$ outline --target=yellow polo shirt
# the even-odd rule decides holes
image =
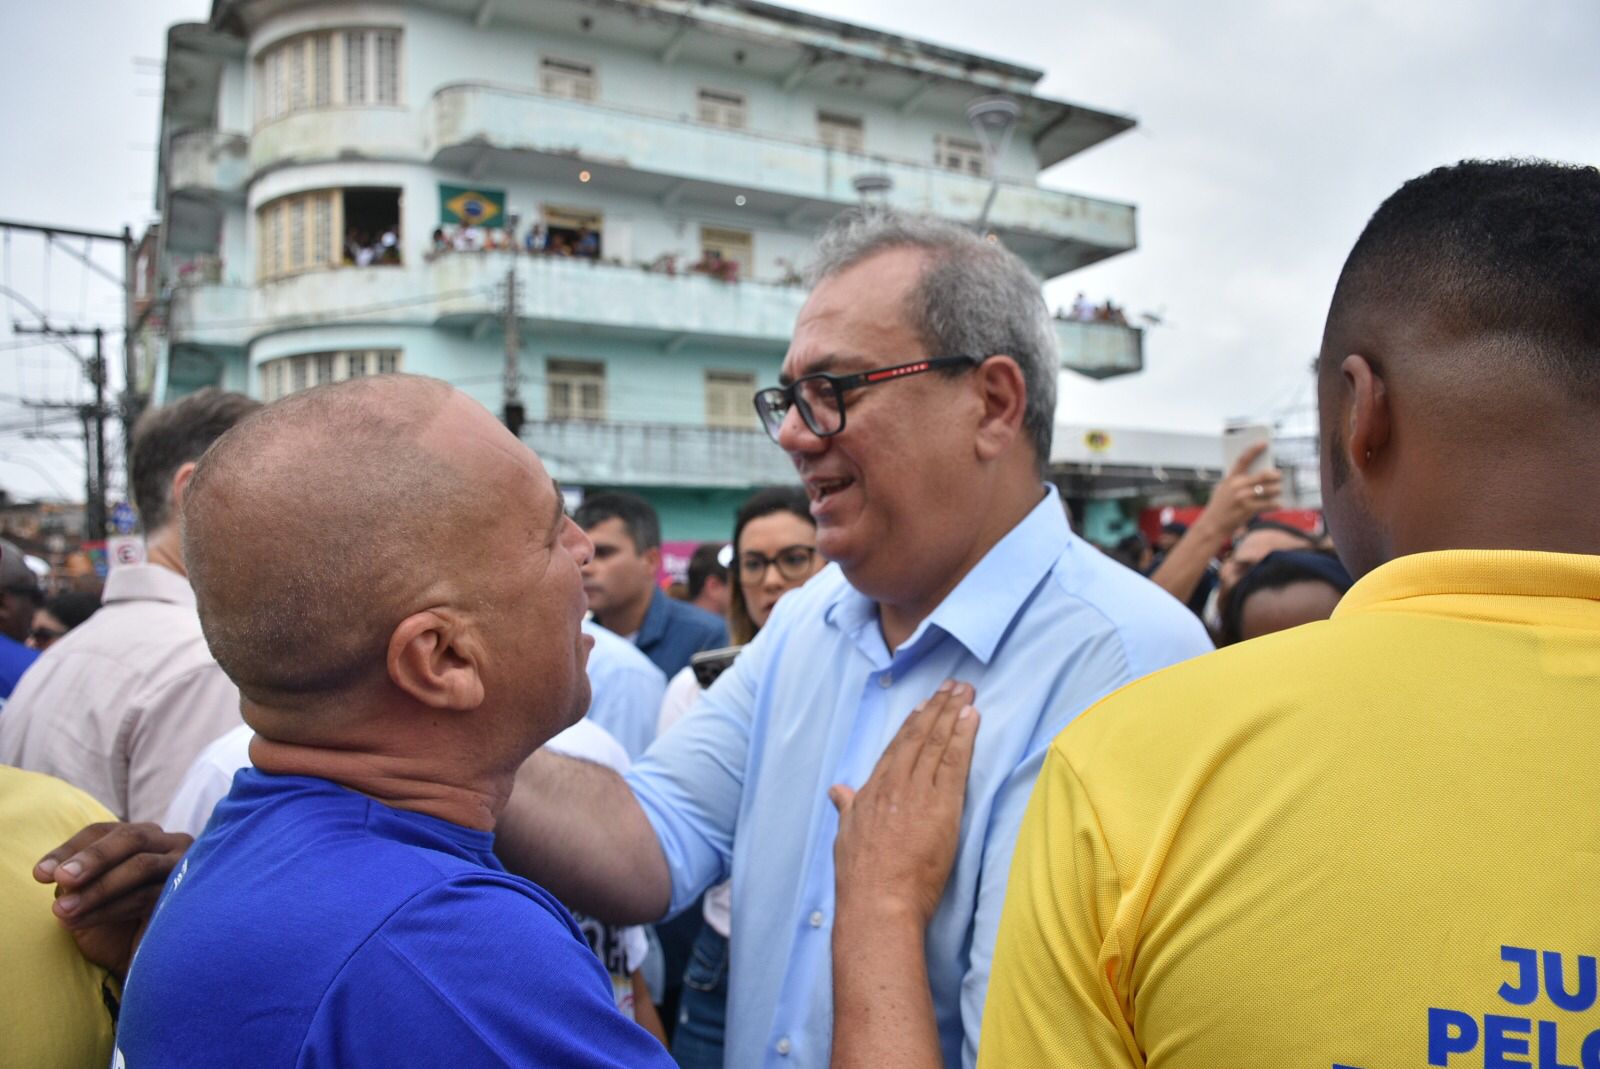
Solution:
[[[31,872],[38,859],[91,823],[114,820],[113,814],[83,791],[52,777],[0,764],[0,1069],[104,1069],[112,1055],[113,1023],[102,992],[109,974],[82,958],[71,935],[54,919],[51,909],[55,886],[36,883]]]
[[[1596,960],[1600,953],[1600,556],[1455,550],[1404,557],[1370,573],[1347,594],[1332,619],[1234,646],[1135,682],[1084,713],[1053,742],[1018,838],[982,1026],[979,1068],[1148,1066],[1154,1069],[1411,1069],[1415,1067],[1600,1069]]]

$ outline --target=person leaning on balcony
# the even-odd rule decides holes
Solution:
[[[1059,494],[1040,477],[1049,454],[1060,356],[1037,279],[1017,256],[954,223],[875,210],[842,218],[823,239],[780,380],[756,399],[767,430],[790,455],[810,496],[819,552],[835,563],[779,602],[761,632],[705,694],[698,709],[657,740],[626,777],[540,753],[523,766],[505,816],[499,850],[512,869],[549,882],[568,901],[608,921],[650,920],[684,909],[712,885],[733,877],[726,1065],[892,1065],[907,1052],[928,1064],[971,1065],[1013,838],[1048,740],[1087,705],[1139,676],[1211,648],[1197,620],[1162,590],[1102,555],[1070,530]],[[952,678],[964,682],[939,697],[951,721],[972,700],[991,711],[978,736],[953,880],[932,902],[904,900],[899,872],[869,872],[872,849],[834,859],[838,816],[828,787],[862,788],[845,812],[877,810],[874,767],[899,731],[920,732],[911,710]],[[883,942],[915,950],[915,964],[882,974]]]

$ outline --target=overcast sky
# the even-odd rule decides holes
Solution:
[[[1122,0],[1066,5],[1040,0],[807,0],[804,9],[1031,65],[1046,71],[1042,93],[1134,116],[1140,127],[1046,173],[1046,184],[1138,205],[1140,248],[1050,284],[1052,302],[1069,302],[1078,290],[1166,320],[1147,332],[1145,372],[1105,383],[1064,376],[1061,417],[1113,427],[1217,430],[1228,417],[1279,417],[1310,404],[1308,366],[1339,265],[1367,217],[1404,179],[1458,158],[1532,155],[1584,162],[1600,159],[1600,5],[1590,0],[1402,0]],[[210,0],[68,0],[56,5],[9,3],[5,19],[10,46],[0,76],[6,166],[0,168],[0,217],[111,230],[150,221],[160,70],[137,61],[160,58],[167,24],[207,16]],[[14,398],[80,399],[84,388],[73,358],[56,348],[12,348],[10,299],[0,299],[0,484],[20,496],[81,496],[81,448],[69,441],[26,439],[13,429],[27,417]],[[120,297],[57,249],[46,280],[38,239],[12,237],[8,285],[60,321],[120,322]],[[115,250],[104,249],[98,259],[118,272]]]

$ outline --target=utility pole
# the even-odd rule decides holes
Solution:
[[[94,354],[83,368],[95,390],[93,404],[76,406],[83,425],[85,452],[86,485],[84,539],[90,543],[106,538],[106,473],[105,420],[108,413],[105,402],[106,370],[104,356],[104,328],[55,328],[46,323],[38,327],[26,327],[18,323],[13,326],[14,333],[21,335],[43,335],[61,338],[93,336],[95,343]]]
[[[508,429],[520,439],[525,419],[525,410],[520,393],[520,339],[519,306],[515,262],[506,275],[506,294],[503,312],[505,357],[503,396],[503,420]]]
[[[124,261],[124,380],[121,404],[125,465],[131,465],[133,429],[143,411],[147,400],[140,391],[138,380],[136,339],[142,321],[136,320],[135,297],[138,275],[135,240],[130,227],[124,226],[122,236],[125,250]],[[127,492],[131,498],[131,474],[129,474]]]
[[[131,458],[132,429],[148,400],[139,390],[137,381],[135,336],[139,325],[134,319],[133,296],[136,278],[135,243],[131,228],[124,226],[120,233],[72,228],[0,219],[0,228],[40,233],[51,239],[57,236],[75,237],[123,245],[124,252],[124,272],[120,282],[124,290],[124,360],[125,378],[121,408],[124,436],[124,459]],[[103,397],[105,369],[101,344],[97,339],[98,378],[97,395],[98,422],[103,432],[104,410]],[[119,281],[96,262],[62,244],[61,250],[114,283]],[[100,488],[103,496],[105,485],[103,459],[104,453],[102,433],[97,439],[102,463],[100,469]],[[102,521],[91,541],[104,537],[104,504],[102,495],[100,511]],[[87,331],[72,332],[54,331],[48,329],[28,332],[83,336]],[[131,489],[131,475],[127,481]]]

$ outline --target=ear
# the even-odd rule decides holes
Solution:
[[[659,574],[661,563],[661,548],[658,546],[646,550],[641,554],[642,558],[648,563],[653,573]]]
[[[1015,440],[1023,424],[1027,393],[1025,382],[1019,363],[1010,356],[996,355],[985,360],[973,373],[983,410],[977,428],[976,449],[981,460],[994,460],[1003,454]]]
[[[1392,418],[1385,381],[1377,367],[1363,355],[1350,355],[1340,364],[1347,391],[1348,406],[1342,416],[1346,423],[1344,445],[1351,470],[1365,473],[1382,458],[1391,436]]]
[[[196,462],[190,461],[181,465],[174,473],[171,485],[169,489],[169,504],[168,515],[174,517],[181,516],[183,499],[188,483],[192,479],[196,466]]]
[[[482,649],[474,634],[461,620],[450,614],[430,610],[410,615],[397,626],[389,641],[386,661],[389,677],[396,686],[422,704],[431,708],[464,712],[476,709],[484,702],[485,691],[482,675]]]

